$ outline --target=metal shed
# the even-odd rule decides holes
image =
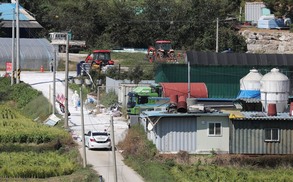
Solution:
[[[50,66],[50,62],[54,60],[55,56],[55,50],[53,46],[51,45],[47,39],[29,39],[21,38],[20,41],[20,67],[23,71],[23,69],[28,70],[39,70],[41,66],[43,66],[45,70],[49,70]],[[11,62],[12,58],[12,39],[10,38],[0,38],[0,67],[1,69],[5,69],[6,62]],[[57,52],[56,58],[57,64],[58,66],[59,57]],[[16,57],[15,59],[16,62]],[[16,52],[15,55],[16,56]]]
[[[261,16],[265,14],[266,10],[269,10],[266,7],[263,2],[246,2],[245,5],[245,21],[249,21],[253,23],[257,23],[257,22],[260,17]]]
[[[289,116],[289,113],[280,113],[276,116],[267,116],[267,114],[262,112],[241,112],[244,118],[235,118],[231,120],[230,139],[230,153],[235,154],[255,154],[259,155],[266,154],[293,154],[293,145],[292,141],[293,137],[293,117]]]
[[[228,153],[229,149],[229,137],[228,114],[216,112],[212,113],[179,113],[169,113],[157,111],[147,111],[140,115],[141,119],[140,122],[143,126],[147,134],[148,139],[153,142],[161,153],[177,153],[182,150],[192,154],[208,154],[213,151],[219,153]],[[217,123],[219,133],[214,135],[209,132],[210,127]]]

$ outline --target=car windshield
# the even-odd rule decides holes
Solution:
[[[108,136],[108,133],[104,132],[95,132],[91,134],[94,136]]]
[[[172,49],[172,47],[170,43],[156,43],[156,47],[155,45],[156,49],[158,49],[168,50]]]

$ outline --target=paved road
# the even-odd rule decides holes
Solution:
[[[90,150],[86,149],[87,163],[88,164],[92,165],[95,170],[104,178],[106,182],[115,182],[114,159],[112,151],[102,150]],[[47,97],[50,100],[54,100],[52,99],[53,89],[53,73],[47,72],[30,72],[22,71],[21,74],[20,80],[32,85],[32,87],[38,90],[42,91],[43,95]],[[89,109],[88,111],[85,106],[84,111],[84,121],[85,133],[90,130],[102,130],[107,129],[110,133],[110,120],[111,116],[107,113],[99,114],[90,114]],[[123,158],[119,152],[120,151],[115,151],[116,156],[117,176],[118,182],[143,182],[143,179],[133,170],[127,166],[123,162]],[[71,98],[73,93],[70,89],[68,92],[68,98],[69,110],[71,114],[69,118],[69,126],[73,131],[73,137],[76,138],[79,145],[81,154],[83,154],[82,149],[82,143],[79,139],[81,138],[81,112],[79,108],[77,110],[74,108],[70,98]],[[127,122],[119,117],[114,117],[114,128],[115,142],[116,144],[123,139],[128,129]],[[56,95],[65,95],[65,82],[64,84],[65,73],[63,72],[56,72]],[[69,76],[75,76],[75,72],[69,72]],[[58,103],[56,105],[56,111],[60,112]]]

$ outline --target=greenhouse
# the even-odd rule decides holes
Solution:
[[[47,39],[41,38],[43,39],[24,38],[20,38],[19,41],[19,58],[20,66],[21,70],[39,70],[42,65],[45,70],[49,70],[50,64],[50,62],[55,60],[54,59],[55,50],[54,48]],[[0,38],[0,69],[5,69],[6,67],[6,62],[11,62],[12,58],[12,39],[10,38]],[[58,52],[56,56],[57,65],[58,65],[58,61],[59,59]],[[16,51],[15,52],[15,63],[16,61],[16,55],[17,55]],[[15,50],[16,50],[16,43],[15,45]]]

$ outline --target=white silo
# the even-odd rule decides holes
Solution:
[[[284,111],[287,107],[288,98],[289,94],[289,80],[287,76],[279,72],[279,69],[275,68],[274,67],[271,71],[263,76],[260,82],[261,84],[261,90],[260,88],[261,94],[261,101],[264,108],[267,113],[268,109],[268,104],[276,104],[276,108],[277,112],[284,112]]]
[[[260,98],[260,80],[262,79],[263,75],[253,68],[250,71],[247,75],[240,79],[240,92],[237,98]]]
[[[259,70],[257,70],[253,68],[254,69],[251,69],[249,73],[240,80],[240,90],[260,90],[260,80],[261,80],[263,76],[262,74],[257,71]]]

